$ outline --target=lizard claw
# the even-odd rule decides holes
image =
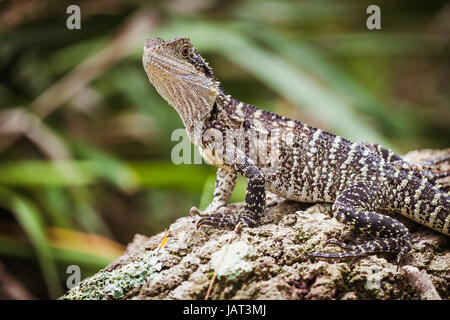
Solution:
[[[198,230],[203,224],[201,220],[199,220],[196,225],[196,229]]]
[[[234,230],[238,224],[240,228],[245,227],[250,227],[254,225],[253,221],[244,215],[240,214],[230,214],[214,213],[216,214],[209,215],[201,218],[197,223],[197,229],[203,225],[209,225],[216,228],[223,229],[229,229]]]

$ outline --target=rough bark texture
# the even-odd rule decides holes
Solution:
[[[267,209],[259,227],[244,229],[228,246],[227,243],[234,232],[203,227],[197,230],[195,224],[199,217],[182,217],[170,226],[166,244],[159,248],[164,232],[151,237],[136,235],[124,254],[109,266],[67,292],[61,299],[204,299],[213,273],[218,272],[211,293],[211,299],[427,299],[450,299],[450,243],[449,238],[398,215],[394,215],[408,227],[412,234],[413,248],[403,261],[404,268],[396,266],[394,257],[387,255],[374,255],[362,258],[337,261],[305,261],[305,257],[312,251],[341,250],[332,246],[323,246],[326,240],[332,238],[341,239],[348,235],[359,241],[363,240],[362,235],[332,218],[329,204],[306,204],[287,201],[269,193]],[[449,153],[448,149],[444,151],[423,150],[410,152],[406,157],[409,161],[415,162]],[[229,205],[220,209],[230,211],[243,210],[243,203]],[[435,171],[449,171],[450,166],[447,162],[436,166]]]

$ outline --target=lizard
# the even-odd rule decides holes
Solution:
[[[450,197],[435,180],[450,175],[450,171],[435,175],[430,169],[433,165],[450,159],[450,154],[419,165],[407,162],[399,155],[381,145],[364,142],[354,142],[299,121],[280,116],[235,99],[226,93],[209,65],[187,38],[177,38],[167,41],[160,38],[151,38],[145,42],[142,63],[149,80],[159,94],[178,112],[191,142],[198,146],[199,152],[206,161],[218,168],[213,199],[204,211],[192,207],[191,212],[200,215],[197,227],[205,225],[221,229],[231,229],[256,226],[266,206],[266,191],[270,191],[283,198],[301,202],[323,202],[332,203],[332,215],[340,222],[351,225],[369,238],[358,244],[351,244],[335,239],[329,239],[326,244],[333,244],[343,249],[339,252],[313,252],[307,257],[328,259],[364,256],[379,253],[395,253],[397,264],[412,247],[411,235],[407,227],[390,215],[381,214],[386,211],[395,212],[446,235],[450,236]],[[238,174],[248,179],[245,201],[245,212],[225,214],[215,211],[228,203]],[[264,160],[250,152],[266,150],[269,155]]]

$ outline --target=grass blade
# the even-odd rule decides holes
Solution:
[[[54,298],[59,297],[62,291],[59,282],[58,275],[54,259],[49,246],[42,219],[42,215],[34,204],[29,200],[24,197],[0,186],[0,204],[11,211],[16,218],[19,224],[27,235],[36,253],[39,264],[50,296]]]

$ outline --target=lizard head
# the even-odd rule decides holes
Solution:
[[[175,108],[181,117],[186,128],[191,128],[197,121],[201,121],[210,114],[219,91],[219,83],[214,76],[212,70],[200,55],[187,38],[178,38],[168,41],[158,38],[154,38],[146,41],[144,48],[143,61],[143,65],[149,79],[160,95],[171,105]]]

